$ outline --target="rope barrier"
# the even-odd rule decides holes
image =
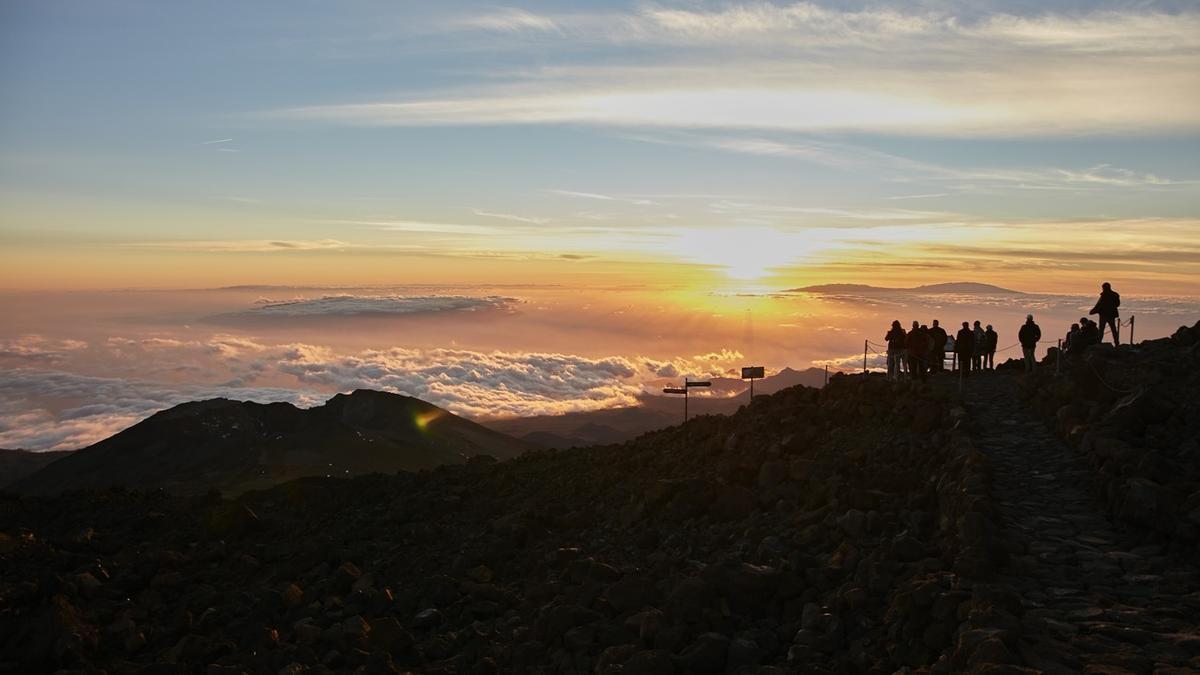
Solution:
[[[1125,390],[1114,387],[1107,383],[1089,359],[1082,359],[1089,367],[1103,386],[1107,388],[1111,391],[1119,394],[1128,395],[1136,393],[1139,389],[1131,390]]]

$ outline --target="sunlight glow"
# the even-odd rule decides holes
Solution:
[[[757,226],[732,228],[680,228],[667,243],[667,252],[697,263],[720,267],[727,276],[734,279],[751,281],[765,278],[773,270],[803,260],[828,247],[827,242],[816,241],[806,232],[790,232],[768,227]]]

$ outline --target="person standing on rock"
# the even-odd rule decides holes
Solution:
[[[1024,358],[1025,372],[1029,373],[1033,372],[1036,361],[1035,352],[1037,345],[1041,337],[1041,331],[1039,326],[1034,322],[1034,318],[1032,314],[1028,314],[1025,322],[1020,329],[1018,333],[1018,339],[1021,344]],[[1068,344],[1071,341],[1068,335]]]
[[[926,380],[926,370],[930,346],[928,333],[914,320],[912,330],[908,333],[907,344],[909,371],[912,377],[922,380]]]
[[[981,321],[975,320],[973,330],[974,338],[974,352],[972,356],[972,369],[978,371],[982,371],[983,357],[986,343],[985,332],[981,325]]]
[[[940,372],[944,371],[944,363],[946,347],[948,336],[947,332],[939,325],[939,321],[935,319],[932,323],[932,327],[928,331],[932,344],[930,356],[930,372]]]
[[[994,330],[992,325],[986,325],[985,338],[985,347],[983,355],[984,363],[984,368],[991,371],[995,371],[994,358],[998,343],[998,333]]]
[[[1102,290],[1098,301],[1089,314],[1099,315],[1099,342],[1103,341],[1104,330],[1106,326],[1111,328],[1114,346],[1119,345],[1119,333],[1116,322],[1119,314],[1120,297],[1118,293],[1112,290],[1109,282],[1103,282]]]
[[[956,358],[957,366],[961,375],[965,377],[970,371],[971,362],[974,357],[975,347],[975,339],[974,332],[971,330],[969,322],[963,321],[962,328],[957,334],[954,347]]]
[[[907,336],[899,321],[894,319],[891,329],[885,336],[887,347],[888,375],[890,379],[895,379],[899,376],[907,347]]]

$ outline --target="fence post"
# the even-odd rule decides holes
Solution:
[[[824,385],[827,385],[829,380],[829,365],[825,363]]]
[[[1061,368],[1060,367],[1062,360],[1063,356],[1062,347],[1062,340],[1060,337],[1058,340],[1058,351],[1056,357],[1056,377],[1060,372]]]
[[[1129,323],[1130,329],[1129,340],[1129,344],[1134,345],[1134,328],[1135,316],[1131,314]]]
[[[868,341],[864,340],[863,365],[863,373],[866,374],[867,372],[867,359]]]

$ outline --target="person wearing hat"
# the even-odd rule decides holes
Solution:
[[[1028,373],[1033,371],[1036,363],[1035,354],[1037,344],[1041,337],[1041,331],[1039,326],[1034,322],[1034,318],[1032,314],[1028,314],[1025,322],[1020,329],[1018,335],[1018,339],[1022,347],[1025,365],[1025,371]]]

